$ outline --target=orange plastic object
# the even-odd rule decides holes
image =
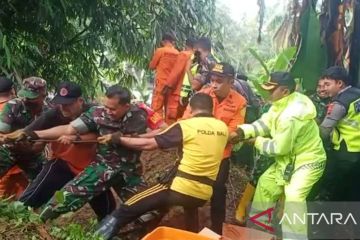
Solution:
[[[145,236],[142,240],[212,240],[212,239],[190,232],[177,229],[168,227],[158,227],[153,231]]]

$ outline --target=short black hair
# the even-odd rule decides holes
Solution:
[[[0,93],[4,95],[6,95],[12,90],[14,86],[14,82],[11,79],[4,76],[0,76]]]
[[[321,79],[325,79],[340,80],[344,82],[346,84],[344,85],[349,85],[351,83],[351,79],[350,76],[345,68],[337,66],[334,66],[330,67],[323,72],[320,78]]]
[[[130,103],[131,99],[131,95],[130,91],[126,88],[119,85],[113,85],[108,88],[106,92],[106,97],[111,98],[115,97],[119,98],[119,103],[123,105],[124,104],[126,104]]]
[[[196,93],[196,94],[192,96],[189,103],[192,110],[200,110],[205,111],[211,114],[212,114],[213,110],[213,102],[212,97],[207,94],[203,93]]]
[[[211,40],[209,38],[205,37],[200,37],[202,38],[199,38],[196,42],[197,47],[199,47],[205,50],[211,51]]]
[[[175,41],[175,37],[172,33],[168,32],[166,33],[164,33],[162,37],[162,41],[166,41],[165,40],[173,42]]]
[[[196,42],[196,39],[191,37],[190,37],[186,40],[185,44],[188,48],[189,47],[193,48]]]

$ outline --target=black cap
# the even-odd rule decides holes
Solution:
[[[229,64],[224,62],[220,62],[222,63],[216,63],[213,68],[212,68],[210,72],[212,75],[216,75],[224,77],[235,77],[235,71],[232,65]]]
[[[0,93],[4,93],[9,91],[13,88],[14,84],[13,81],[12,81],[8,78],[4,77],[0,77]]]
[[[62,82],[59,86],[56,93],[55,97],[52,99],[52,103],[57,104],[70,104],[77,100],[80,96],[81,98],[82,92],[80,87],[78,84],[71,82]]]
[[[289,72],[274,72],[270,74],[270,80],[267,82],[261,85],[261,87],[265,90],[271,90],[279,86],[286,86],[290,88],[291,89],[295,88],[296,84],[295,80],[294,79]]]

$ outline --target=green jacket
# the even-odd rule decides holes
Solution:
[[[315,165],[324,166],[326,156],[320,136],[318,127],[315,121],[316,115],[316,110],[314,105],[308,97],[299,93],[295,92],[275,102],[274,101],[268,112],[262,115],[260,119],[251,124],[246,124],[238,126],[244,130],[246,139],[256,137],[255,147],[262,154],[274,157],[276,166],[277,182],[284,183],[283,174],[286,167],[291,162],[295,161],[295,171],[305,165],[313,167]]]

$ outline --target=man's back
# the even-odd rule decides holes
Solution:
[[[167,46],[159,48],[155,51],[155,52],[153,57],[149,65],[151,69],[156,69],[156,80],[162,82],[160,83],[164,84],[174,65],[176,60],[176,58],[179,53],[173,46]]]
[[[228,127],[229,132],[235,131],[235,130],[239,124],[243,124],[245,119],[246,105],[246,99],[234,90],[230,90],[230,92],[227,97],[220,102],[217,98],[212,88],[210,87],[205,87],[198,92],[207,94],[212,97],[213,101],[214,108],[213,113],[215,118],[223,121]],[[224,152],[223,158],[230,157],[231,153],[232,145],[228,144]],[[188,107],[185,112],[183,118],[184,120],[190,116],[190,108]]]
[[[179,170],[195,176],[200,176],[215,180],[218,173],[219,167],[223,156],[223,152],[228,139],[228,128],[223,122],[207,115],[207,116],[198,115],[190,119],[180,121],[168,129],[174,134],[164,134],[167,138],[171,135],[173,139],[182,137],[182,155],[178,169]],[[171,185],[171,189],[184,194],[207,200],[211,197],[212,191],[212,187],[211,186],[181,177],[176,177]],[[170,143],[170,139],[163,138],[161,142],[168,140]],[[156,138],[159,142],[160,135]],[[167,147],[166,146],[162,143],[162,147]]]

